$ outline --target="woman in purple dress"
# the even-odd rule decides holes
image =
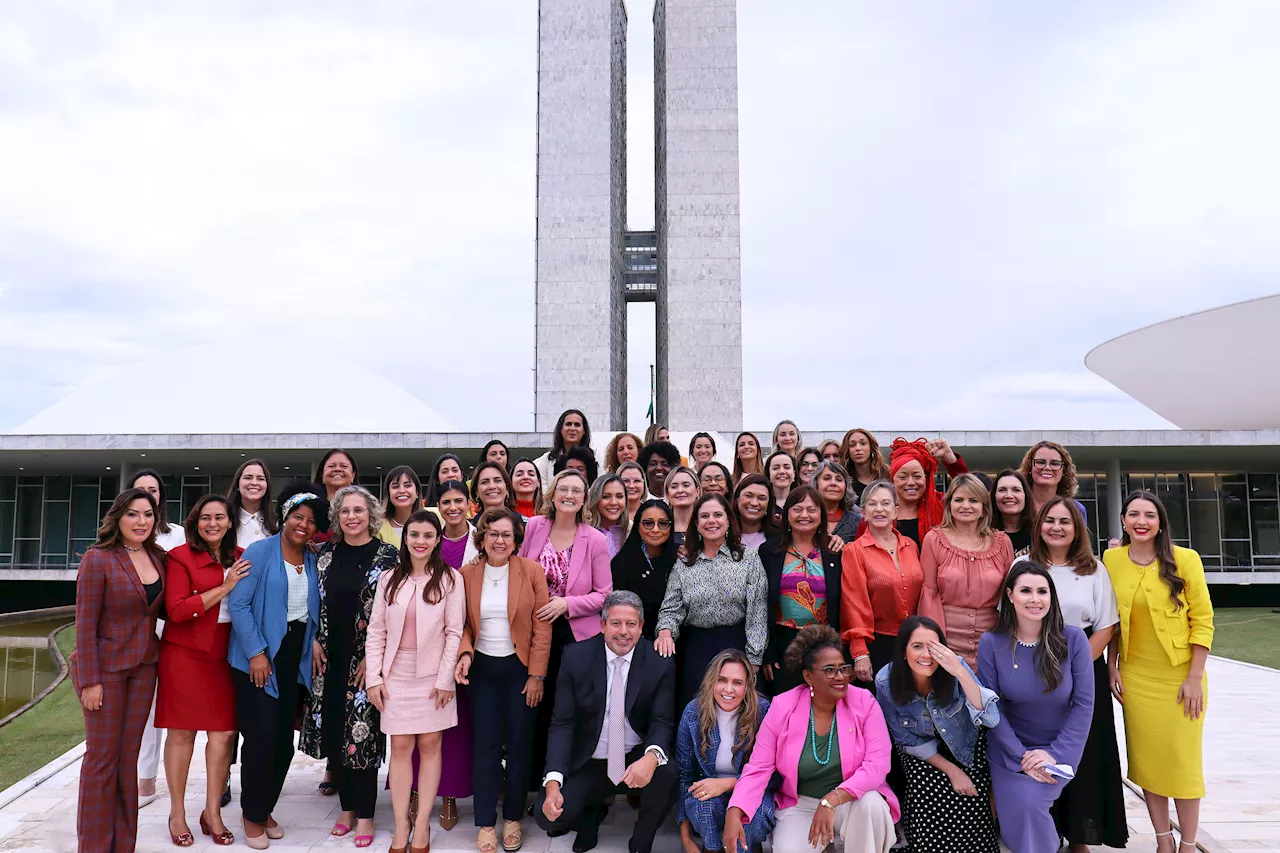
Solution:
[[[1056,590],[1048,569],[1037,562],[1019,562],[1006,576],[1003,602],[995,628],[981,637],[978,648],[979,682],[1000,695],[1000,722],[990,730],[988,756],[1001,838],[1013,853],[1040,853],[1059,850],[1061,840],[1050,809],[1079,763],[1092,720],[1094,693],[1092,662],[1088,640],[1081,628],[1065,626]]]

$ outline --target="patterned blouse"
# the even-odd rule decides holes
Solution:
[[[659,612],[657,631],[670,630],[673,639],[678,639],[682,625],[700,628],[726,627],[745,623],[746,653],[753,664],[761,664],[768,639],[768,581],[757,551],[745,548],[742,559],[734,560],[726,543],[712,559],[700,553],[693,566],[677,559],[668,579],[666,593]]]
[[[776,625],[792,628],[801,628],[810,623],[826,624],[827,610],[825,574],[820,552],[815,549],[803,560],[798,557],[795,551],[788,550],[780,581],[779,612],[776,616]]]
[[[537,559],[544,570],[548,589],[549,597],[564,597],[566,592],[569,569],[573,549],[572,545],[562,551],[556,550],[549,537]]]

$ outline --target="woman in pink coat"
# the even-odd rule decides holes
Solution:
[[[433,803],[442,771],[441,732],[458,724],[454,672],[466,616],[466,600],[461,576],[444,562],[441,550],[443,531],[440,520],[429,510],[418,510],[404,523],[398,565],[379,580],[366,641],[366,681],[368,698],[381,713],[381,729],[391,740],[389,776],[396,825],[390,849],[403,853],[410,839],[409,815],[413,752],[416,745],[420,757],[417,786],[422,802]],[[429,848],[431,808],[419,809],[417,823],[412,829],[415,852]]]
[[[895,840],[894,823],[899,817],[899,803],[885,780],[890,767],[891,741],[884,715],[871,692],[850,688],[852,665],[845,663],[839,632],[823,623],[804,626],[787,650],[783,664],[802,675],[804,683],[774,698],[765,717],[750,759],[734,788],[725,821],[724,850],[737,853],[744,844],[743,823],[751,821],[775,772],[783,779],[775,794],[777,812],[771,847],[777,853],[808,853],[826,848],[839,836],[847,853],[888,853]]]
[[[570,643],[590,638],[601,632],[600,614],[605,596],[612,591],[611,559],[607,537],[589,524],[585,514],[587,481],[577,470],[567,469],[554,477],[544,496],[540,514],[529,519],[518,556],[533,560],[542,566],[546,579],[550,601],[536,613],[537,618],[551,624],[551,646],[545,682],[544,698],[539,706],[532,756],[531,790],[541,790],[551,713],[555,703],[555,687],[563,650]]]

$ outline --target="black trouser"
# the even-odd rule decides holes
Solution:
[[[238,723],[244,743],[241,758],[241,807],[243,816],[250,822],[265,824],[277,804],[294,752],[294,726],[300,686],[298,680],[306,629],[306,622],[291,622],[272,663],[279,694],[278,698],[269,697],[265,689],[255,686],[247,673],[233,669]]]
[[[376,805],[378,766],[362,769],[356,769],[344,766],[339,762],[333,762],[331,767],[338,792],[342,811],[354,812],[357,819],[373,820]]]
[[[640,790],[621,784],[615,785],[607,776],[607,760],[590,759],[583,766],[569,774],[562,785],[563,812],[557,821],[548,820],[543,810],[545,791],[539,795],[534,813],[537,823],[544,831],[551,832],[580,829],[588,820],[597,824],[603,819],[605,798],[611,794],[640,795],[639,812],[630,841],[629,849],[638,853],[649,853],[656,834],[667,818],[676,801],[679,773],[673,761],[656,769],[649,784]],[[625,760],[628,766],[641,758],[645,748],[643,744],[630,751]]]
[[[495,827],[499,792],[503,792],[503,819],[513,821],[522,819],[528,789],[536,709],[528,707],[523,691],[529,673],[515,653],[501,657],[493,657],[476,652],[469,674],[470,706],[474,723],[473,744],[474,813],[476,827]],[[504,748],[506,756],[505,787],[503,783],[502,760]]]
[[[532,750],[530,785],[530,791],[541,791],[548,745],[548,741],[559,671],[564,649],[575,640],[567,616],[555,620],[552,624],[552,635],[543,698],[536,710],[536,720]]]

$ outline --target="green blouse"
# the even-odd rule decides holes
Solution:
[[[836,722],[833,718],[828,735],[816,737],[816,753],[819,758],[826,758],[828,744],[830,740],[830,761],[824,766],[814,757],[815,748],[814,735],[811,728],[808,733],[799,760],[797,789],[798,795],[820,799],[838,787],[844,781],[838,738]]]

